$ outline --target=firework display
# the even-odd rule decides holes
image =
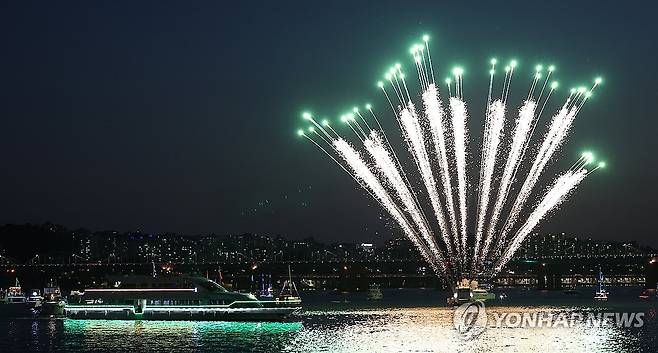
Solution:
[[[604,162],[594,163],[594,155],[587,151],[566,171],[561,173],[541,189],[541,178],[565,141],[579,112],[602,80],[597,77],[591,86],[573,89],[546,124],[543,135],[533,136],[542,123],[540,118],[559,85],[551,79],[556,67],[536,66],[527,96],[518,104],[518,111],[508,101],[512,79],[518,64],[514,59],[504,68],[501,84],[496,81],[497,60],[492,58],[481,142],[469,142],[469,108],[464,98],[464,70],[458,66],[440,88],[435,79],[428,36],[424,36],[422,43],[412,46],[411,51],[420,89],[417,95],[411,95],[402,65],[396,63],[378,84],[399,126],[404,146],[393,146],[382,127],[380,118],[369,103],[363,111],[357,108],[339,119],[356,136],[350,139],[336,130],[328,120],[316,119],[312,113],[306,111],[301,117],[311,125],[297,133],[322,151],[347,173],[379,203],[437,274],[452,282],[462,277],[492,277],[501,271],[531,232],[563,202],[589,174],[605,166]],[[480,171],[476,180],[469,180],[469,170]]]

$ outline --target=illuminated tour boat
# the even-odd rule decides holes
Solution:
[[[187,277],[183,276],[173,277],[127,276],[112,278],[109,285],[98,288],[88,288],[70,300],[65,309],[66,317],[74,319],[115,319],[166,320],[210,320],[233,321],[279,321],[285,319],[302,308],[298,307],[268,307],[251,294],[228,291],[214,281],[201,277]]]

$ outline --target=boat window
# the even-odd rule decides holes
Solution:
[[[209,291],[213,291],[226,292],[226,289],[225,289],[214,281],[201,281],[197,284]]]
[[[262,304],[259,302],[242,302],[236,303],[234,302],[231,306],[231,307],[236,308],[255,308],[262,307]]]

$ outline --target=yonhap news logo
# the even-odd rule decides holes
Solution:
[[[486,329],[488,320],[485,307],[484,302],[480,301],[475,301],[471,302],[465,303],[455,309],[453,317],[453,322],[455,328],[463,339],[469,340],[480,335]]]
[[[469,340],[477,337],[489,328],[570,328],[578,326],[596,327],[609,327],[613,326],[627,328],[638,328],[644,326],[646,317],[645,312],[618,312],[596,311],[548,311],[544,310],[534,311],[530,310],[524,311],[516,311],[512,308],[505,308],[499,312],[493,311],[487,312],[483,301],[473,301],[461,305],[454,310],[453,319],[454,327],[462,339]]]

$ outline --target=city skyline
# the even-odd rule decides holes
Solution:
[[[46,223],[39,225],[26,224],[20,225],[9,224],[0,226],[0,255],[20,263],[35,261],[35,254],[40,254],[42,262],[91,261],[138,262],[155,261],[159,263],[173,262],[190,263],[220,262],[231,263],[249,261],[263,262],[290,261],[339,261],[348,259],[352,261],[363,256],[363,250],[370,254],[380,253],[386,259],[410,259],[422,261],[420,256],[403,234],[378,244],[363,242],[356,238],[349,242],[328,242],[312,237],[294,239],[281,235],[253,233],[221,234],[217,233],[199,234],[124,232],[109,230],[94,231],[85,229],[67,229],[59,225]],[[658,254],[655,248],[632,240],[623,241],[603,241],[590,237],[566,233],[543,233],[535,232],[515,255],[514,260],[527,258],[540,259],[549,259],[589,257],[614,258],[627,255],[649,257]],[[40,246],[27,246],[37,236],[50,240]],[[21,239],[19,245],[9,240],[13,237]]]

